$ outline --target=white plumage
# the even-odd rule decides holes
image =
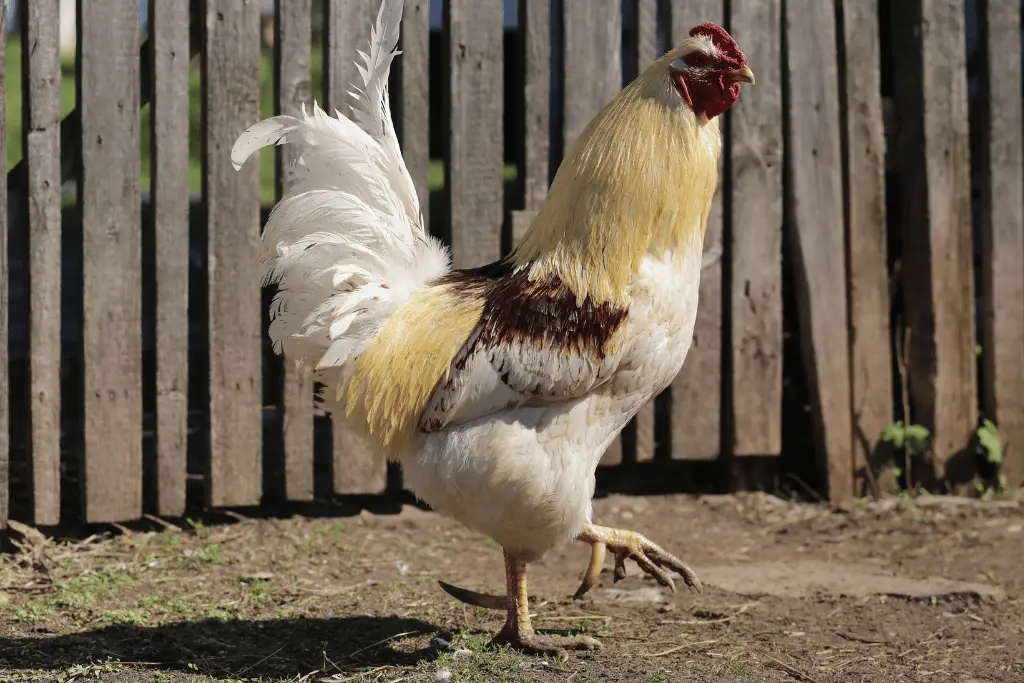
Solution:
[[[387,0],[382,3],[367,52],[360,52],[362,84],[353,86],[351,119],[339,112],[332,118],[315,103],[310,115],[303,104],[301,117],[277,116],[253,125],[239,137],[232,149],[232,161],[237,169],[259,148],[276,144],[291,144],[298,148],[297,162],[288,170],[289,188],[270,215],[262,237],[261,263],[264,283],[279,285],[270,312],[270,333],[275,349],[314,367],[331,386],[346,382],[353,365],[347,361],[360,355],[391,314],[408,301],[412,294],[450,270],[450,254],[439,241],[425,233],[417,195],[401,154],[391,117],[387,81],[398,40],[403,1]]]

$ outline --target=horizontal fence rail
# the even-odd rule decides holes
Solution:
[[[819,3],[709,0],[406,0],[398,60],[391,75],[392,108],[402,147],[430,230],[451,245],[456,267],[475,267],[509,253],[536,215],[558,162],[594,115],[626,84],[703,20],[726,25],[747,56],[758,81],[724,118],[720,183],[708,220],[698,318],[687,363],[670,388],[643,408],[603,457],[599,487],[618,490],[711,489],[785,486],[818,492],[836,505],[919,485],[934,488],[1024,486],[1024,148],[1022,144],[1020,0],[917,0]],[[267,332],[268,292],[259,290],[258,233],[283,185],[290,149],[269,150],[237,172],[229,151],[244,128],[273,113],[294,114],[314,100],[342,110],[380,0],[277,0],[272,10],[235,0],[147,0],[144,13],[122,0],[15,2],[15,21],[0,32],[0,89],[7,105],[0,117],[0,144],[8,164],[0,216],[0,528],[10,516],[41,525],[135,520],[149,512],[177,518],[192,506],[236,507],[400,490],[400,471],[387,469],[343,423],[319,411],[310,372],[271,352]],[[78,11],[75,45],[61,45],[57,28],[64,11]]]

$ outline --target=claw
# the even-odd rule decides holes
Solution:
[[[595,555],[597,545],[608,546],[615,556],[614,581],[617,582],[626,576],[625,562],[626,558],[633,559],[644,572],[650,575],[660,584],[675,592],[675,584],[668,571],[678,573],[688,586],[701,593],[702,586],[694,571],[676,557],[640,534],[630,531],[587,525],[579,538],[595,547]],[[601,551],[603,560],[604,547]],[[586,592],[581,585],[581,591]],[[578,590],[577,595],[583,594]],[[588,583],[585,577],[584,584]]]
[[[605,557],[606,553],[606,545],[601,542],[597,542],[592,545],[591,558],[587,570],[579,587],[573,596],[573,599],[581,599],[591,589],[597,584]]]
[[[617,582],[626,578],[627,575],[625,562],[626,556],[623,552],[623,554],[617,554],[615,558],[614,577],[613,582]]]

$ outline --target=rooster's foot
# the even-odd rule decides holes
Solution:
[[[656,579],[660,584],[669,588],[674,592],[675,585],[667,570],[673,571],[679,574],[687,585],[701,593],[702,585],[695,573],[683,562],[656,544],[637,532],[587,524],[577,539],[592,545],[591,560],[582,582],[573,598],[580,598],[596,585],[607,549],[611,551],[615,558],[614,581],[618,581],[625,577],[625,562],[626,558],[634,560],[642,570]]]
[[[491,641],[491,645],[507,645],[512,648],[529,654],[546,655],[562,655],[565,651],[582,650],[596,650],[602,648],[602,644],[597,639],[586,636],[556,637],[538,635],[531,630],[519,628],[513,623],[506,623],[502,629]]]

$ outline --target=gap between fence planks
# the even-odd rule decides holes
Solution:
[[[0,530],[6,528],[10,508],[9,493],[10,488],[9,391],[10,387],[9,368],[9,296],[8,231],[7,178],[5,172],[0,180]],[[0,17],[0,101],[6,102],[6,11]],[[0,159],[7,159],[6,134],[7,130],[6,107],[0,109]],[[6,10],[5,3],[0,9]]]
[[[511,212],[511,233],[512,247],[518,244],[532,223],[548,191],[550,142],[549,128],[550,120],[550,0],[523,0],[521,7],[519,40],[516,53],[524,66],[524,98],[518,123],[523,129],[517,152],[519,172],[517,176],[517,191],[522,199],[523,209]]]
[[[730,404],[729,449],[733,456],[776,456],[781,452],[782,382],[782,281],[781,261],[783,206],[783,149],[782,130],[781,17],[779,0],[764,0],[760,2],[730,2],[729,30],[748,58],[757,79],[756,87],[746,88],[729,114],[731,191],[727,201],[730,211],[730,231],[728,249],[730,276],[728,284],[731,337],[727,396]]]
[[[982,351],[983,370],[982,405],[985,416],[997,424],[1003,444],[1003,460],[1000,470],[1011,488],[1024,485],[1024,270],[1020,266],[1020,258],[1024,251],[1024,154],[1022,150],[1021,133],[1024,120],[1022,116],[1020,60],[1006,58],[1019,52],[1021,23],[1019,0],[989,0],[981,5],[982,42],[985,53],[983,76],[983,109],[987,116],[981,127],[984,138],[982,145],[982,282],[984,302]]]
[[[151,53],[150,74],[152,92],[151,121],[153,228],[156,247],[156,445],[156,510],[159,515],[173,517],[184,515],[186,500],[188,391],[188,362],[189,195],[188,180],[188,145],[183,143],[189,136],[189,32],[190,12],[188,0],[149,0]]]
[[[29,297],[29,339],[30,359],[28,392],[29,418],[29,461],[31,474],[33,523],[40,525],[57,524],[60,514],[60,442],[61,286],[60,91],[61,74],[57,35],[59,4],[56,0],[40,0],[23,7],[23,63],[26,69],[23,145],[27,166]]]
[[[284,496],[287,500],[308,501],[314,498],[313,389],[312,374],[308,368],[285,356],[282,360],[281,426],[283,435]],[[300,117],[302,105],[309,103],[312,98],[310,74],[312,29],[312,0],[275,0],[274,74],[275,96],[275,113]],[[276,147],[277,199],[287,188],[286,170],[296,161],[295,147],[288,145]]]
[[[905,324],[910,330],[907,360],[913,420],[931,429],[932,467],[916,473],[913,483],[946,479],[949,460],[969,447],[977,421],[974,321],[973,250],[971,230],[969,137],[963,4],[956,0],[905,0],[893,6],[894,36],[894,90],[901,123],[899,147],[902,211],[902,263]],[[897,339],[904,339],[903,330],[897,330]]]
[[[104,522],[137,519],[142,513],[141,237],[139,193],[140,175],[139,151],[140,63],[138,59],[138,9],[117,0],[79,0],[78,104],[82,123],[82,172],[79,179],[79,197],[82,205],[83,243],[84,444],[82,478],[86,522]],[[53,439],[59,435],[59,425],[54,425]],[[55,115],[52,125],[56,134],[58,122]],[[50,360],[59,358],[59,345]],[[59,172],[54,158],[54,176]]]
[[[350,111],[350,100],[348,95],[353,83],[362,83],[356,64],[357,52],[367,50],[369,33],[376,19],[380,0],[327,0],[326,39],[327,49],[324,58],[326,89],[325,98],[331,111],[336,109],[347,115]],[[333,440],[332,474],[333,490],[336,494],[355,494],[378,493],[386,488],[386,464],[376,457],[370,447],[361,436],[347,427],[341,417],[335,417],[332,422]]]
[[[723,284],[724,258],[702,272],[700,278],[699,302],[691,347],[681,371],[671,386],[671,456],[678,460],[709,460],[717,458],[723,452],[721,411],[724,377],[722,369],[723,309]],[[685,39],[693,27],[708,20],[724,26],[725,10],[723,0],[674,0],[671,6],[671,42],[675,45]],[[705,253],[722,250],[724,229],[723,193],[725,160],[729,147],[725,138],[727,129],[725,116],[719,119],[723,138],[719,186],[714,196],[708,217],[704,245]],[[760,89],[762,64],[752,63]],[[744,87],[740,99],[744,102],[752,93],[752,88]]]
[[[622,19],[618,0],[590,0],[584,3],[562,0],[564,36],[563,42],[564,66],[564,110],[563,123],[564,157],[568,155],[576,139],[599,111],[622,89],[621,55],[621,33]],[[617,435],[601,460],[601,465],[614,465],[623,462],[622,437]]]
[[[790,207],[789,247],[792,259],[804,362],[811,402],[811,414],[819,469],[827,472],[826,481],[829,501],[834,505],[848,504],[853,498],[853,463],[848,340],[841,143],[837,62],[821,55],[836,55],[835,8],[826,3],[786,4],[788,104],[787,197]]]
[[[208,476],[206,486],[208,504],[219,507],[257,505],[262,499],[262,339],[260,282],[258,260],[259,236],[258,159],[252,159],[236,172],[230,160],[230,150],[239,133],[259,120],[260,3],[231,0],[207,0],[203,67],[204,113],[203,162],[208,247],[210,427]]]
[[[886,144],[881,97],[879,27],[876,3],[842,0],[839,4],[843,26],[841,114],[844,120],[844,154],[849,313],[848,327],[853,440],[854,496],[896,493],[896,482],[880,437],[883,430],[893,422],[893,387],[890,321],[889,274],[887,264],[887,232],[885,170]]]

